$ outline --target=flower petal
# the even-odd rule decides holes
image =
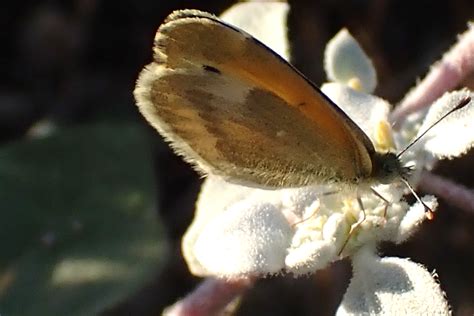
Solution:
[[[197,205],[196,215],[190,227],[183,238],[182,248],[185,259],[192,273],[199,276],[236,276],[274,273],[283,268],[284,259],[294,234],[294,229],[302,227],[294,224],[309,216],[314,215],[314,211],[318,208],[318,195],[328,191],[324,188],[314,187],[306,187],[293,189],[265,190],[242,186],[229,183],[216,176],[209,175],[204,184]]]
[[[246,31],[269,47],[285,59],[289,61],[289,46],[287,38],[287,28],[286,23],[289,6],[287,3],[279,2],[248,2],[246,3],[240,3],[233,6],[224,12],[220,17],[225,21]]]
[[[474,102],[472,101],[467,106],[452,113],[430,131],[422,140],[421,144],[424,144],[424,148],[439,158],[452,158],[465,154],[468,150],[474,146]],[[429,127],[437,120],[451,109],[457,106],[462,99],[469,96],[474,100],[474,94],[468,90],[464,90],[446,93],[431,106],[419,131],[419,135]]]
[[[294,237],[292,246],[288,250],[288,254],[285,260],[286,269],[296,275],[301,274],[312,273],[320,269],[324,268],[330,263],[338,259],[339,255],[338,252],[341,248],[343,243],[346,239],[349,228],[342,214],[338,213],[331,215],[325,224],[323,229],[322,238],[307,241],[303,241],[310,238],[304,236],[305,232],[298,232]]]
[[[326,83],[320,89],[348,115],[369,137],[374,143],[376,128],[381,121],[387,121],[390,108],[390,104],[382,99],[369,94],[359,92],[345,85],[338,83]]]
[[[421,224],[426,218],[426,212],[424,206],[418,202],[412,205],[400,223],[398,229],[397,237],[393,239],[396,243],[400,243],[406,240],[412,236],[418,229]],[[430,207],[432,211],[435,211],[438,205],[436,197],[430,195],[422,197],[423,202],[425,203]]]
[[[196,258],[195,249],[195,245],[198,238],[206,228],[208,224],[234,204],[244,200],[251,201],[249,200],[260,201],[272,201],[279,195],[274,191],[257,189],[230,183],[225,181],[217,176],[209,175],[203,183],[196,206],[196,212],[192,223],[184,235],[182,243],[182,252],[190,270],[195,275],[204,276],[209,274],[208,269]]]
[[[234,205],[212,220],[200,234],[194,247],[194,253],[197,259],[206,269],[210,275],[221,277],[235,277],[261,274],[276,273],[284,267],[284,259],[286,255],[286,250],[289,245],[292,234],[292,229],[285,217],[274,205],[267,203],[252,204],[245,200]]]
[[[357,42],[346,29],[342,29],[339,33],[330,40],[327,45],[325,51],[325,69],[328,77],[331,81],[335,81],[346,85],[350,84],[351,80],[358,80],[360,84],[360,91],[368,93],[372,93],[376,87],[377,81],[375,69],[371,61]]]
[[[353,259],[353,277],[341,303],[336,315],[450,315],[449,307],[444,294],[436,280],[423,266],[406,259],[392,257],[380,258],[367,249],[362,249]]]

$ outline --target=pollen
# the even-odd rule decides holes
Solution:
[[[375,149],[379,152],[392,152],[396,149],[392,131],[391,127],[386,120],[380,120],[376,126],[374,132],[374,143]]]
[[[342,200],[342,205],[341,210],[345,217],[348,222],[355,222],[357,221],[358,215],[361,210],[358,203],[356,199],[352,197],[347,197]]]
[[[362,83],[360,79],[356,77],[352,77],[347,81],[347,85],[354,90],[359,91],[363,91],[363,87]]]

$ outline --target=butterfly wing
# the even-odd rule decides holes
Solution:
[[[140,74],[134,94],[141,113],[160,132],[176,151],[205,174],[216,174],[234,182],[272,187],[291,187],[335,181],[350,182],[370,176],[372,169],[371,157],[374,151],[372,143],[359,127],[302,75],[282,58],[251,36],[209,14],[193,10],[185,10],[172,13],[160,27],[155,37],[154,62],[147,66]]]

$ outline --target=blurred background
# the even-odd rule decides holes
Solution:
[[[201,181],[189,167],[174,155],[137,112],[132,95],[136,78],[143,66],[151,61],[151,47],[155,31],[163,19],[174,9],[193,8],[219,14],[235,2],[229,1],[172,1],[124,0],[4,1],[0,16],[2,23],[0,56],[3,76],[0,80],[0,256],[0,315],[159,315],[163,309],[194,288],[199,279],[190,275],[180,253],[180,239],[193,217],[193,206]],[[474,19],[474,2],[470,0],[438,1],[357,0],[327,1],[290,1],[289,31],[294,65],[319,85],[325,81],[322,62],[325,43],[343,27],[347,27],[372,59],[377,69],[379,81],[376,94],[396,104],[408,90],[455,41],[457,35],[467,29],[467,21]],[[387,245],[381,250],[386,255],[409,257],[436,271],[455,315],[474,315],[474,213],[458,209],[441,200],[435,220],[426,223],[410,241],[402,246]],[[333,315],[350,278],[350,263],[342,261],[309,277],[296,279],[282,276],[263,279],[242,298],[237,315]],[[472,173],[473,153],[462,158],[440,163],[435,172],[472,188],[474,184]],[[462,85],[474,89],[474,75],[466,79]]]

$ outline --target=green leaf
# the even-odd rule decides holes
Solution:
[[[158,269],[166,251],[166,246],[154,208],[153,183],[150,156],[141,130],[133,125],[122,125],[116,124],[60,130],[48,138],[37,140],[26,140],[9,144],[0,150],[0,315],[92,315],[130,294],[146,282]]]

